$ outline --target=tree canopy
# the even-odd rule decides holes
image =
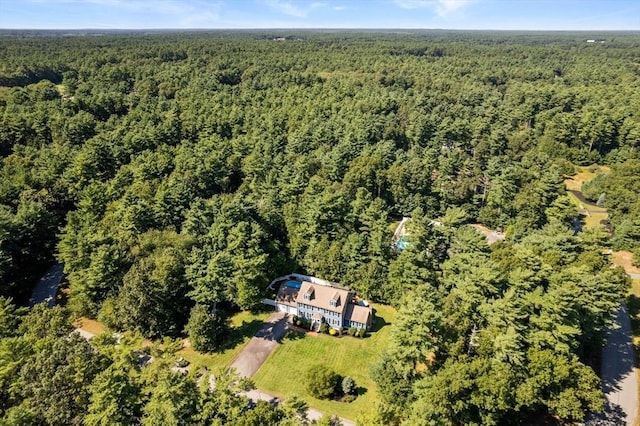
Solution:
[[[98,318],[113,329],[137,332],[151,338],[190,336],[202,350],[217,350],[228,311],[256,308],[272,278],[296,270],[346,285],[362,297],[399,307],[391,345],[374,369],[382,402],[375,425],[399,421],[492,424],[524,421],[537,416],[579,422],[588,410],[598,410],[601,398],[593,358],[628,281],[601,254],[609,236],[600,230],[577,233],[570,226],[578,214],[562,183],[575,165],[606,164],[613,170],[583,187],[586,197],[605,205],[611,214],[614,247],[640,252],[639,197],[640,37],[634,33],[604,33],[605,43],[586,43],[582,33],[541,33],[410,31],[405,34],[378,32],[208,32],[66,36],[55,33],[0,34],[0,360],[0,414],[15,423],[104,424],[117,405],[123,408],[112,420],[121,423],[211,423],[263,424],[300,418],[295,409],[281,410],[262,404],[242,415],[243,400],[224,389],[203,393],[190,377],[178,377],[165,370],[147,374],[73,337],[64,310],[36,307],[27,315],[8,299],[24,306],[36,281],[53,261],[62,262],[69,285],[68,309],[74,314]],[[53,414],[43,393],[72,377],[60,398],[66,408]],[[479,223],[506,233],[506,241],[489,246],[470,224]],[[393,230],[402,217],[408,217],[404,251],[392,243]]]

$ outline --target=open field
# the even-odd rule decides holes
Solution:
[[[607,166],[597,166],[596,171],[589,171],[590,166],[580,166],[575,168],[579,171],[569,178],[565,179],[565,184],[568,190],[572,190],[581,191],[582,184],[591,180],[596,177],[600,173],[609,173],[611,169]]]
[[[584,224],[585,228],[592,228],[597,226],[601,226],[601,222],[602,220],[606,220],[608,219],[608,215],[606,212],[590,213],[584,217]]]
[[[583,220],[585,228],[592,228],[600,225],[600,221],[608,219],[608,214],[606,208],[598,206],[592,203],[587,204],[578,198],[572,191],[581,191],[582,184],[591,180],[596,177],[600,173],[606,173],[610,172],[610,168],[606,166],[598,166],[595,171],[589,171],[589,167],[582,166],[577,168],[578,172],[574,176],[567,178],[564,182],[567,190],[567,194],[575,205],[578,210],[582,211],[584,216]]]
[[[370,377],[369,370],[387,346],[390,338],[390,325],[395,319],[395,310],[388,306],[374,304],[375,314],[374,331],[368,337],[361,339],[345,336],[338,338],[323,334],[315,336],[293,331],[283,338],[283,344],[273,352],[254,377],[257,388],[285,398],[292,395],[298,396],[305,400],[310,406],[328,414],[333,414],[349,419],[354,419],[358,414],[372,411],[377,398],[375,385]],[[353,403],[346,403],[316,399],[306,391],[303,378],[308,369],[317,364],[323,365],[343,376],[351,376],[360,390],[359,395]]]
[[[578,209],[583,210],[588,210],[591,214],[591,212],[600,213],[606,213],[607,211],[605,207],[598,206],[594,204],[588,204],[581,201],[575,194],[571,192],[566,192],[569,196]]]
[[[611,260],[614,265],[622,266],[627,273],[632,274],[640,274],[640,268],[633,266],[632,262],[633,256],[632,252],[626,251],[618,251],[612,253]]]
[[[106,328],[101,322],[85,317],[81,317],[74,321],[74,326],[90,333],[94,335],[99,335],[105,332]]]

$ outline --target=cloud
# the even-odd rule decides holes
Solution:
[[[325,8],[329,6],[326,2],[314,2],[310,4],[302,6],[294,4],[293,2],[285,0],[263,0],[263,3],[275,10],[276,10],[284,14],[300,18],[305,18],[309,16],[310,12],[316,9]]]
[[[438,15],[443,16],[462,8],[472,2],[474,0],[394,0],[394,3],[398,6],[405,9],[416,9],[429,8],[435,11]]]
[[[265,0],[265,3],[270,7],[284,14],[296,17],[303,18],[307,16],[309,11],[301,8],[289,2],[280,0]]]
[[[220,16],[217,10],[208,11],[193,13],[182,16],[179,23],[181,27],[187,28],[210,27],[215,23],[219,21]]]
[[[209,16],[217,15],[221,5],[220,1],[208,1],[200,0],[196,1],[178,0],[30,0],[34,3],[49,3],[72,4],[86,4],[130,11],[138,12],[142,11],[166,15],[175,15],[179,16],[191,14],[197,15],[202,14]]]

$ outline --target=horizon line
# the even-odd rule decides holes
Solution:
[[[193,31],[307,31],[366,31],[370,30],[381,31],[465,31],[473,32],[482,31],[509,32],[636,32],[640,33],[640,29],[532,29],[528,28],[522,29],[486,28],[460,28],[394,27],[229,27],[225,28],[221,27],[213,27],[209,28],[199,27],[187,28],[165,27],[136,28],[118,27],[81,27],[59,28],[0,28],[0,31],[170,31],[174,32]]]

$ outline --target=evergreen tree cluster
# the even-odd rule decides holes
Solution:
[[[573,165],[609,164],[613,172],[584,187],[585,194],[610,209],[615,247],[638,250],[638,154],[640,121],[640,37],[632,33],[602,34],[607,43],[586,44],[583,34],[456,33],[432,31],[403,34],[303,32],[276,42],[269,32],[103,35],[99,37],[0,35],[0,295],[24,303],[37,279],[55,259],[63,263],[70,289],[69,309],[75,314],[98,318],[114,329],[135,331],[152,338],[189,334],[202,350],[215,350],[226,327],[225,311],[256,308],[270,279],[294,270],[342,283],[364,297],[400,307],[393,343],[375,370],[385,405],[372,423],[442,419],[452,423],[498,424],[539,416],[578,422],[587,410],[598,410],[601,394],[591,365],[627,281],[601,257],[609,236],[598,229],[576,235],[569,227],[579,214],[564,190],[563,178],[574,173]],[[98,413],[122,404],[122,422],[188,418],[196,406],[202,415],[231,419],[235,412],[217,412],[227,393],[210,403],[193,382],[159,370],[153,378],[72,337],[65,325],[55,339],[36,321],[25,328],[49,342],[46,351],[16,335],[6,336],[2,385],[3,415],[25,422],[104,424]],[[82,365],[61,413],[48,413],[43,390],[58,386],[51,365]],[[484,238],[466,224],[477,222],[506,232],[506,242],[487,247]],[[408,216],[408,247],[400,253],[391,243],[394,224]],[[20,314],[10,324],[32,321]],[[284,416],[261,407],[264,416]],[[12,384],[26,383],[19,393]]]

